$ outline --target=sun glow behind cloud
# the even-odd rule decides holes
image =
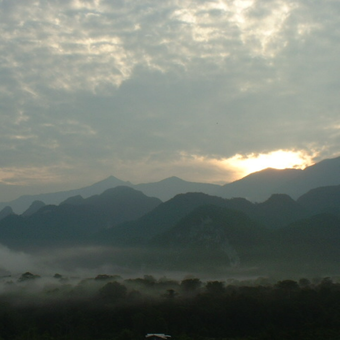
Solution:
[[[251,173],[259,171],[267,168],[282,169],[294,168],[297,169],[303,169],[313,164],[313,159],[315,155],[311,155],[303,151],[287,150],[277,150],[268,153],[264,153],[243,155],[238,154],[230,158],[221,161],[221,166],[223,166],[227,169],[234,169],[236,174],[238,172],[241,177],[245,176]]]
[[[252,173],[269,168],[280,169],[303,169],[314,164],[314,159],[320,154],[316,151],[308,152],[304,150],[284,150],[280,149],[265,153],[254,153],[243,155],[237,154],[229,158],[214,158],[197,155],[190,155],[185,152],[181,152],[181,163],[186,165],[201,170],[196,173],[192,172],[190,179],[184,175],[182,177],[188,181],[207,182],[221,184],[229,183],[242,178]],[[203,169],[210,169],[204,178],[199,175],[204,172]],[[181,177],[181,173],[177,175]]]

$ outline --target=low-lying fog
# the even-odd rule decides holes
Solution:
[[[238,280],[254,280],[260,277],[269,277],[275,280],[290,279],[297,280],[302,277],[337,277],[339,273],[336,268],[323,266],[314,268],[308,267],[302,269],[298,265],[295,269],[293,264],[272,264],[264,263],[260,266],[247,266],[231,267],[228,259],[219,258],[215,262],[208,258],[206,264],[199,254],[190,258],[185,258],[178,254],[165,252],[160,249],[147,250],[143,248],[127,248],[95,246],[33,248],[17,251],[0,244],[0,277],[9,277],[18,278],[22,273],[29,272],[44,277],[51,278],[57,273],[63,276],[82,279],[96,276],[100,274],[119,275],[124,278],[134,278],[146,275],[152,275],[157,278],[164,277],[169,277],[176,280],[181,280],[186,276],[198,277],[203,280],[218,280],[225,281],[233,279]],[[173,264],[173,259],[177,257],[177,263]]]
[[[305,276],[303,271],[293,273],[280,266],[277,271],[264,267],[231,267],[227,260],[223,265],[223,258],[215,268],[211,259],[204,265],[195,262],[199,256],[178,259],[183,266],[171,266],[171,261],[166,262],[168,254],[173,261],[174,255],[155,249],[151,251],[140,248],[76,247],[27,249],[23,251],[16,251],[0,245],[1,266],[0,271],[0,339],[9,340],[15,339],[60,340],[91,339],[142,340],[147,333],[167,333],[180,340],[207,339],[242,339],[249,338],[261,340],[272,338],[271,334],[281,334],[280,339],[311,339],[315,332],[321,332],[318,338],[329,339],[324,336],[330,329],[339,339],[340,332],[333,323],[334,315],[340,315],[340,275]]]
[[[252,275],[252,268],[231,268],[228,260],[219,264],[214,267],[210,266],[211,271],[204,263],[190,259],[190,261],[182,258],[178,254],[176,265],[171,264],[171,261],[166,262],[169,255],[173,260],[174,254],[170,254],[159,249],[146,250],[145,248],[138,248],[94,246],[34,248],[18,251],[10,249],[6,246],[0,245],[0,255],[2,260],[0,266],[0,275],[18,275],[27,271],[37,273],[43,276],[50,276],[56,273],[62,273],[69,275],[83,277],[95,276],[101,273],[122,275],[125,277],[135,277],[141,275],[153,273],[158,276],[171,275],[171,277],[180,278],[188,274],[213,277],[224,276],[223,274],[247,276]]]

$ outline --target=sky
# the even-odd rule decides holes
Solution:
[[[9,201],[23,194],[34,194],[84,187],[111,175],[136,184],[158,181],[171,176],[177,176],[187,181],[227,183],[264,168],[302,168],[324,159],[340,156],[340,2],[333,0],[320,1],[302,0],[216,0],[206,1],[172,0],[0,0],[0,201]]]

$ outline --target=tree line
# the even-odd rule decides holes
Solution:
[[[40,276],[26,274],[16,282],[7,282],[0,296],[0,340],[9,340],[142,340],[147,333],[163,333],[170,334],[174,340],[241,340],[298,339],[340,339],[340,283],[331,278],[272,281],[264,278],[249,282],[202,281],[198,278],[192,277],[178,281],[165,278],[156,279],[152,276],[124,280],[118,276],[100,275],[93,279],[84,280],[74,285],[60,275],[55,277],[57,284],[39,285]]]

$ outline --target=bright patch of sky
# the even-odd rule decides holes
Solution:
[[[9,200],[21,193],[34,193],[83,186],[111,175],[134,182],[156,181],[174,175],[192,181],[228,182],[244,174],[266,167],[303,167],[321,159],[339,156],[339,100],[340,6],[336,1],[314,2],[303,0],[196,0],[166,0],[157,2],[148,0],[1,0],[0,5],[0,161],[1,201]]]
[[[238,178],[242,177],[250,173],[256,172],[267,168],[284,169],[290,168],[299,169],[303,169],[314,164],[313,159],[316,155],[307,154],[302,151],[286,150],[278,150],[267,153],[243,155],[236,155],[228,159],[222,161],[223,166],[228,169],[233,167],[237,172]]]

